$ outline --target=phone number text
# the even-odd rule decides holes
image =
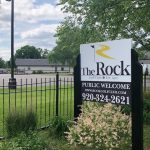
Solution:
[[[120,104],[124,105],[128,105],[130,104],[129,99],[130,99],[129,96],[125,96],[111,95],[97,94],[86,93],[82,93],[82,99],[88,101],[94,101],[107,103]]]

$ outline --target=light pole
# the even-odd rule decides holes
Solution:
[[[10,77],[8,85],[10,89],[16,89],[16,79],[14,77],[14,0],[5,0],[7,1],[11,1],[11,79]]]

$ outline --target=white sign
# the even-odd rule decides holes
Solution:
[[[81,62],[81,80],[84,81],[105,81],[124,82],[131,82],[131,39],[126,39],[122,40],[119,40],[111,41],[96,43],[87,44],[83,44],[80,46]]]
[[[82,44],[80,47],[81,61],[81,79],[82,99],[91,101],[108,102],[116,104],[130,104],[131,94],[130,88],[131,86],[131,39],[124,39],[122,40],[118,40],[103,42],[86,44]]]

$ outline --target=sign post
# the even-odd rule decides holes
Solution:
[[[132,109],[132,150],[143,150],[143,88],[142,90],[143,81],[142,77],[143,75],[142,70],[142,66],[138,61],[138,57],[137,53],[133,50],[132,51],[132,78],[131,89],[132,101],[131,105]]]
[[[142,116],[143,118],[142,111],[143,107],[142,94],[142,66],[138,62],[138,58],[136,53],[133,49],[131,53],[131,43],[132,43],[131,39],[122,39],[124,40],[119,40],[103,42],[87,44],[82,44],[80,47],[80,54],[77,60],[77,64],[74,71],[75,83],[75,89],[74,93],[75,95],[74,99],[75,107],[75,117],[79,116],[80,110],[78,106],[82,104],[82,101],[90,101],[97,102],[110,103],[120,105],[127,105],[131,106],[132,114],[132,150],[143,150],[143,125]]]

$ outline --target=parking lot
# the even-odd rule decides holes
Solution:
[[[56,76],[56,74],[33,74],[29,75],[17,75],[13,76],[16,78],[17,85],[20,85],[22,81],[22,84],[26,84],[26,80],[28,84],[30,84],[32,79],[32,83],[35,83],[37,79],[37,82],[41,82],[41,78],[43,83],[46,78],[47,82],[51,77],[51,81],[54,81],[54,79]],[[9,74],[0,74],[0,87],[1,87],[3,86],[3,82],[4,82],[4,86],[9,86],[8,85],[9,80],[11,77],[11,75]],[[70,75],[62,75],[61,73],[60,77],[63,81],[64,77],[67,81],[67,79],[70,80],[72,80],[70,79],[74,77]]]

